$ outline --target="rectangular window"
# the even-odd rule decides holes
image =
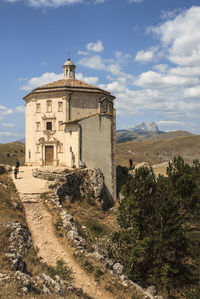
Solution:
[[[41,107],[40,103],[36,103],[36,112],[39,113],[41,112]]]
[[[49,100],[47,102],[47,112],[52,112],[52,102],[53,101]]]
[[[58,102],[58,112],[62,112],[63,110],[63,102]]]
[[[30,161],[31,158],[31,151],[29,149],[28,155]]]
[[[58,124],[58,130],[61,131],[63,130],[63,124],[62,126],[63,122],[61,121],[59,121]]]
[[[36,132],[42,131],[41,130],[41,126],[40,122],[36,122]]]
[[[46,122],[46,130],[52,130],[52,122]]]

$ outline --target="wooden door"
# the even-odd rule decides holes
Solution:
[[[52,146],[45,146],[45,165],[53,165],[54,155],[54,147]]]

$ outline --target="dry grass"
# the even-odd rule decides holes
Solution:
[[[129,159],[133,160],[134,164],[140,163],[145,161],[153,165],[172,160],[174,156],[181,155],[186,162],[191,163],[195,159],[200,159],[200,135],[193,135],[191,136],[178,136],[173,138],[163,139],[156,138],[147,140],[126,142],[126,143],[117,144],[116,148],[117,156],[117,164],[119,165],[129,167]]]
[[[0,222],[3,223],[13,220],[19,221],[23,224],[25,224],[25,217],[24,210],[17,192],[15,187],[10,177],[6,174],[2,175],[0,175]]]
[[[25,157],[24,150],[25,152],[25,145],[21,143],[17,142],[12,142],[14,143],[0,144],[0,164],[16,165],[15,164],[17,159],[20,161],[20,165],[24,165]]]

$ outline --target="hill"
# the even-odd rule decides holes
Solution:
[[[152,139],[131,141],[129,142],[117,144],[116,148],[117,156],[117,165],[128,166],[129,164],[128,162],[131,158],[135,164],[145,161],[152,165],[165,162],[172,160],[174,156],[181,155],[186,162],[191,163],[195,159],[200,159],[200,135],[193,135],[187,132],[185,134],[189,136],[184,136],[184,131],[182,136],[175,136],[181,134],[176,132],[172,132],[170,133],[166,133],[162,135]]]
[[[13,143],[1,144],[0,145],[0,164],[4,164],[15,165],[17,158],[20,162],[20,165],[24,165],[24,160],[25,162],[24,156],[25,148],[24,144],[23,144],[19,142],[11,142]]]
[[[140,140],[156,138],[156,137],[164,139],[166,138],[170,138],[178,136],[189,136],[193,135],[192,133],[185,131],[181,131],[165,132],[157,130],[153,131],[143,131],[145,130],[137,131],[131,131],[131,129],[127,130],[117,130],[116,133],[116,142],[118,143],[122,143],[134,140]]]

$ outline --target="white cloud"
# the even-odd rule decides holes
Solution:
[[[131,4],[134,3],[140,3],[144,1],[142,0],[127,0],[127,2]]]
[[[77,75],[76,73],[76,78],[79,80],[81,80],[89,84],[96,85],[99,80],[99,78],[97,77],[84,77],[82,73],[78,73]]]
[[[165,120],[161,120],[163,121],[157,121],[156,124],[160,126],[165,125],[182,125],[186,123],[179,121]]]
[[[10,127],[15,127],[15,124],[11,123],[2,123],[1,125],[5,127],[12,128]]]
[[[79,64],[86,67],[98,70],[102,70],[106,68],[105,67],[104,63],[102,59],[99,55],[96,55],[94,56],[81,58],[78,62],[78,64]]]
[[[8,115],[13,113],[13,109],[8,108],[4,106],[0,105],[0,115],[1,119]]]
[[[192,88],[185,89],[184,96],[185,94],[185,97],[191,98],[195,98],[200,99],[200,86],[196,86],[194,87],[190,87]]]
[[[79,55],[88,56],[90,54],[88,52],[79,50],[77,53]]]
[[[162,10],[161,13],[161,19],[166,20],[172,19],[176,17],[176,16],[182,12],[183,12],[184,9],[180,8],[176,8],[172,10]]]
[[[168,69],[168,65],[166,64],[159,64],[154,66],[153,65],[153,69],[157,70],[161,73],[165,73]]]
[[[63,74],[56,74],[52,72],[50,73],[46,72],[48,73],[44,73],[42,76],[38,77],[34,77],[30,79],[24,79],[28,82],[26,84],[20,87],[20,89],[27,91],[29,91],[38,87],[39,86],[47,84],[51,82],[56,81],[62,79],[63,79]]]
[[[189,9],[182,12],[172,20],[165,22],[159,26],[149,28],[148,32],[152,32],[156,34],[160,38],[161,44],[165,49],[167,54],[168,59],[172,62],[179,65],[186,66],[194,66],[200,64],[200,31],[196,29],[200,27],[200,7],[194,6]]]
[[[15,106],[14,112],[20,113],[24,113],[25,111],[25,106],[17,106],[16,108]]]
[[[177,87],[177,88],[181,86],[184,87],[196,84],[200,84],[200,80],[197,77],[195,78],[184,76],[186,77],[173,75],[166,74],[168,75],[158,73],[153,71],[150,71],[143,73],[135,80],[134,84],[141,87],[146,88],[155,88],[157,89],[167,87]]]
[[[78,3],[85,3],[85,0],[4,0],[4,1],[12,3],[21,2],[23,2],[28,5],[34,7],[38,8],[41,7],[55,7],[55,8],[67,5],[70,5]]]
[[[98,4],[105,3],[106,0],[95,0],[95,4]]]
[[[153,48],[147,51],[142,50],[138,52],[137,53],[135,59],[133,60],[137,62],[146,63],[152,61],[154,59],[154,55],[156,50],[156,48]]]
[[[97,52],[101,52],[104,51],[104,47],[102,41],[100,40],[99,39],[96,43],[92,42],[91,42],[86,45],[86,49],[89,51]]]
[[[8,136],[6,137],[15,136],[19,136],[21,135],[16,133],[10,132],[1,132],[0,130],[0,136]]]

